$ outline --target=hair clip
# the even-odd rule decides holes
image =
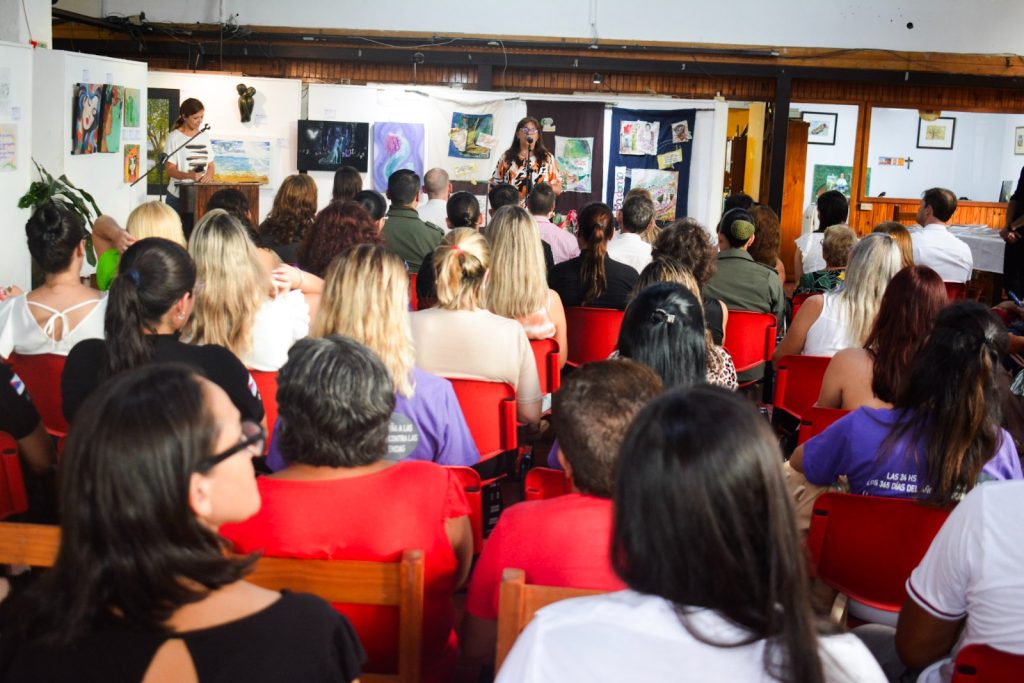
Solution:
[[[675,322],[676,316],[665,311],[664,309],[659,308],[655,310],[653,315],[652,313],[652,318],[657,322],[663,322],[667,324],[672,324]]]
[[[451,250],[457,253],[462,253],[463,250],[461,249],[460,245],[456,244],[451,245]]]
[[[140,275],[138,271],[134,268],[130,268],[123,274],[126,276],[133,282],[136,287],[140,286]]]

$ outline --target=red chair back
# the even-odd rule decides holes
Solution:
[[[470,467],[462,466],[449,466],[447,467],[461,483],[471,510],[469,514],[473,537],[474,555],[481,553],[483,542],[483,488],[481,476],[477,471]]]
[[[0,432],[0,519],[5,519],[11,515],[26,512],[28,508],[28,501],[23,478],[17,443],[13,436],[5,432]]]
[[[417,278],[417,274],[413,273],[409,273],[409,288],[410,310],[415,311],[419,310],[418,307],[418,297],[416,288]]]
[[[529,340],[535,358],[542,395],[556,392],[560,385],[559,348],[557,341],[553,339],[546,339],[542,340]]]
[[[12,353],[9,360],[13,370],[24,382],[45,427],[52,436],[61,437],[66,436],[69,428],[62,411],[61,377],[66,357],[54,354],[23,355],[16,353]]]
[[[568,347],[568,361],[578,366],[588,362],[604,360],[616,349],[621,325],[624,312],[619,310],[587,307],[566,307],[565,311],[567,327]]]
[[[776,365],[776,371],[773,404],[776,410],[783,409],[799,419],[803,417],[815,403],[819,396],[822,380],[831,358],[825,356],[789,355],[782,358]]]
[[[796,316],[800,307],[808,298],[814,294],[810,292],[802,292],[804,293],[794,294],[791,301],[791,320],[796,318]]]
[[[848,414],[852,411],[815,406],[811,406],[807,412],[802,416],[798,442],[800,444],[819,434],[829,427],[834,422]]]
[[[814,506],[807,538],[811,575],[836,590],[870,607],[898,613],[906,599],[905,583],[914,568],[918,565],[949,513],[949,508],[938,508],[922,504],[914,500],[855,495],[828,492],[819,497]]]
[[[966,284],[964,283],[944,282],[944,284],[948,298],[950,302],[966,299]]]
[[[524,484],[525,500],[542,500],[565,495],[571,492],[571,483],[563,470],[540,467],[536,467],[529,470],[525,478]]]
[[[278,411],[276,398],[277,384],[277,372],[250,370],[250,373],[256,384],[262,400],[265,411],[268,439],[267,437],[266,448],[269,449],[270,441],[270,435],[273,435]]]
[[[1024,655],[1007,653],[982,644],[973,644],[964,647],[958,653],[955,661],[951,683],[1017,683],[1024,678]]]
[[[777,323],[775,315],[768,313],[729,310],[726,326],[724,346],[732,358],[737,372],[741,373],[755,368],[771,360],[776,345]]]
[[[455,378],[449,378],[474,441],[480,453],[481,462],[494,457],[504,452],[518,449],[517,432],[517,410],[515,389],[507,383]]]

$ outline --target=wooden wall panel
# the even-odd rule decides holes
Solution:
[[[920,204],[919,200],[880,198],[871,198],[859,205],[861,210],[855,212],[851,211],[851,226],[861,235],[869,233],[877,223],[893,220],[895,215],[900,222],[909,225],[914,224],[916,213]],[[950,222],[957,224],[983,224],[999,230],[1004,224],[1006,216],[1006,205],[986,202],[965,202],[960,203]],[[894,212],[898,210],[898,217]]]
[[[780,222],[781,237],[780,248],[780,257],[787,270],[787,279],[793,279],[792,266],[794,259],[795,246],[794,241],[800,236],[802,227],[804,187],[806,171],[808,123],[801,120],[789,120],[788,125],[783,201]]]

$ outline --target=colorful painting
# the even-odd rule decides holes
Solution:
[[[657,143],[660,132],[660,122],[636,121],[621,121],[619,136],[619,155],[653,155],[657,153]]]
[[[384,193],[391,174],[400,169],[409,169],[414,171],[422,178],[423,174],[424,138],[424,125],[416,123],[388,123],[374,123],[373,170],[373,188]]]
[[[672,143],[680,144],[692,141],[692,135],[689,126],[689,121],[682,121],[671,124],[672,136]]]
[[[852,166],[815,165],[813,171],[813,180],[812,187],[817,188],[824,187],[825,191],[835,190],[841,192],[847,199],[851,199]],[[864,196],[870,196],[871,168],[869,168],[866,177]]]
[[[268,184],[270,180],[270,173],[272,161],[272,146],[270,140],[254,139],[239,139],[210,139],[215,168],[214,181],[228,183],[253,183]]]
[[[176,89],[161,89],[149,88],[147,92],[147,164],[151,168],[159,164],[160,155],[164,153],[170,127],[179,115],[179,103],[180,91]],[[167,186],[169,179],[165,170],[161,169],[150,174],[147,183],[147,193],[151,195],[160,194],[161,188]]]
[[[0,126],[0,171],[12,171],[17,169],[17,158],[18,154],[17,145],[17,123],[2,123]]]
[[[124,114],[123,123],[124,127],[134,128],[140,126],[140,110],[141,106],[140,93],[140,89],[128,88],[123,88],[124,98]]]
[[[302,171],[320,170],[325,171],[334,171],[344,166],[351,166],[362,172],[366,172],[368,168],[369,123],[303,120],[298,123],[297,148],[297,170]]]
[[[140,164],[140,152],[139,145],[133,144],[124,144],[124,173],[123,178],[125,183],[131,183],[138,179]]]
[[[649,190],[656,206],[655,219],[663,221],[672,221],[676,218],[679,175],[677,171],[670,171],[655,169],[642,169],[636,168],[631,171],[631,179],[630,189],[643,188]]]
[[[100,153],[115,153],[120,151],[120,143],[123,113],[123,87],[108,84],[103,86],[102,133],[101,131]]]
[[[559,136],[555,135],[555,155],[564,192],[570,192],[591,193],[591,189],[593,154],[593,138],[579,138]]]
[[[103,102],[104,85],[79,83],[74,86],[73,105],[73,123],[72,128],[73,136],[71,153],[76,155],[96,153],[100,151],[100,142]]]
[[[448,156],[458,158],[489,159],[494,145],[493,134],[493,114],[467,114],[453,111],[449,140],[449,147]]]

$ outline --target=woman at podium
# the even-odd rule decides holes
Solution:
[[[209,136],[206,132],[200,132],[202,126],[205,110],[203,105],[198,99],[188,98],[181,103],[178,116],[166,141],[164,152],[168,155],[166,161],[166,173],[170,179],[167,188],[166,203],[176,210],[182,217],[183,223],[190,222],[184,229],[187,236],[190,232],[191,215],[186,215],[181,206],[179,184],[183,181],[204,183],[212,181],[214,174],[214,164]],[[186,144],[192,136],[197,136]]]

